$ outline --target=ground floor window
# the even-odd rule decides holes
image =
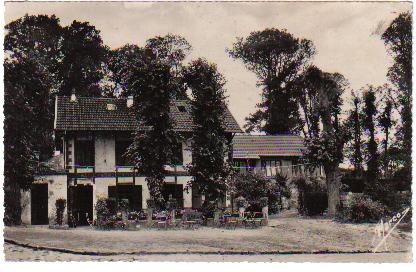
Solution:
[[[183,189],[184,189],[182,184],[164,184],[162,190],[162,195],[165,201],[167,201],[170,199],[176,199],[179,208],[183,208],[183,193],[184,193]]]
[[[140,211],[142,208],[142,186],[138,185],[118,185],[117,187],[115,186],[109,186],[108,189],[108,197],[113,199],[117,199],[125,201],[128,203],[129,210],[134,211]]]
[[[256,160],[252,159],[240,159],[238,160],[234,160],[234,167],[235,167],[241,172],[253,172],[256,166]]]
[[[261,166],[263,170],[266,174],[266,176],[274,176],[279,172],[281,165],[281,161],[279,160],[261,160]]]

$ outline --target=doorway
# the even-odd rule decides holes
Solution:
[[[48,185],[47,183],[45,184],[32,184],[31,189],[31,224],[34,225],[45,225],[49,224],[48,215]]]
[[[69,206],[73,216],[77,222],[78,226],[88,225],[88,220],[92,220],[93,216],[93,187],[90,185],[77,185],[75,186],[70,186],[69,190],[70,196],[70,202]]]

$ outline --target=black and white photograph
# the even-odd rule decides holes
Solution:
[[[358,263],[413,263],[412,208],[412,35],[413,3],[408,1],[371,1],[203,2],[5,1],[3,33],[3,132],[2,192],[3,256],[6,263],[39,262],[151,262]]]

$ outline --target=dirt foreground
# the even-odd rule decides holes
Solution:
[[[381,238],[377,238],[373,243],[375,224],[343,224],[327,219],[304,219],[296,217],[272,219],[267,227],[256,229],[240,229],[232,230],[203,227],[196,230],[153,230],[121,231],[100,231],[88,227],[66,230],[51,230],[44,226],[36,226],[5,228],[4,233],[5,241],[27,246],[28,248],[80,254],[117,255],[128,254],[135,255],[180,254],[217,254],[234,255],[243,254],[247,255],[258,254],[264,255],[269,254],[336,252],[352,253],[357,252],[371,252]],[[403,232],[395,230],[387,241],[387,251],[391,253],[411,253],[412,238],[410,232]],[[6,261],[10,251],[5,250]]]

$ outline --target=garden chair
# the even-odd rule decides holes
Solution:
[[[253,214],[249,212],[244,212],[243,214],[243,218],[242,220],[245,228],[249,227],[251,228],[255,228],[256,226],[256,222],[253,217]]]

